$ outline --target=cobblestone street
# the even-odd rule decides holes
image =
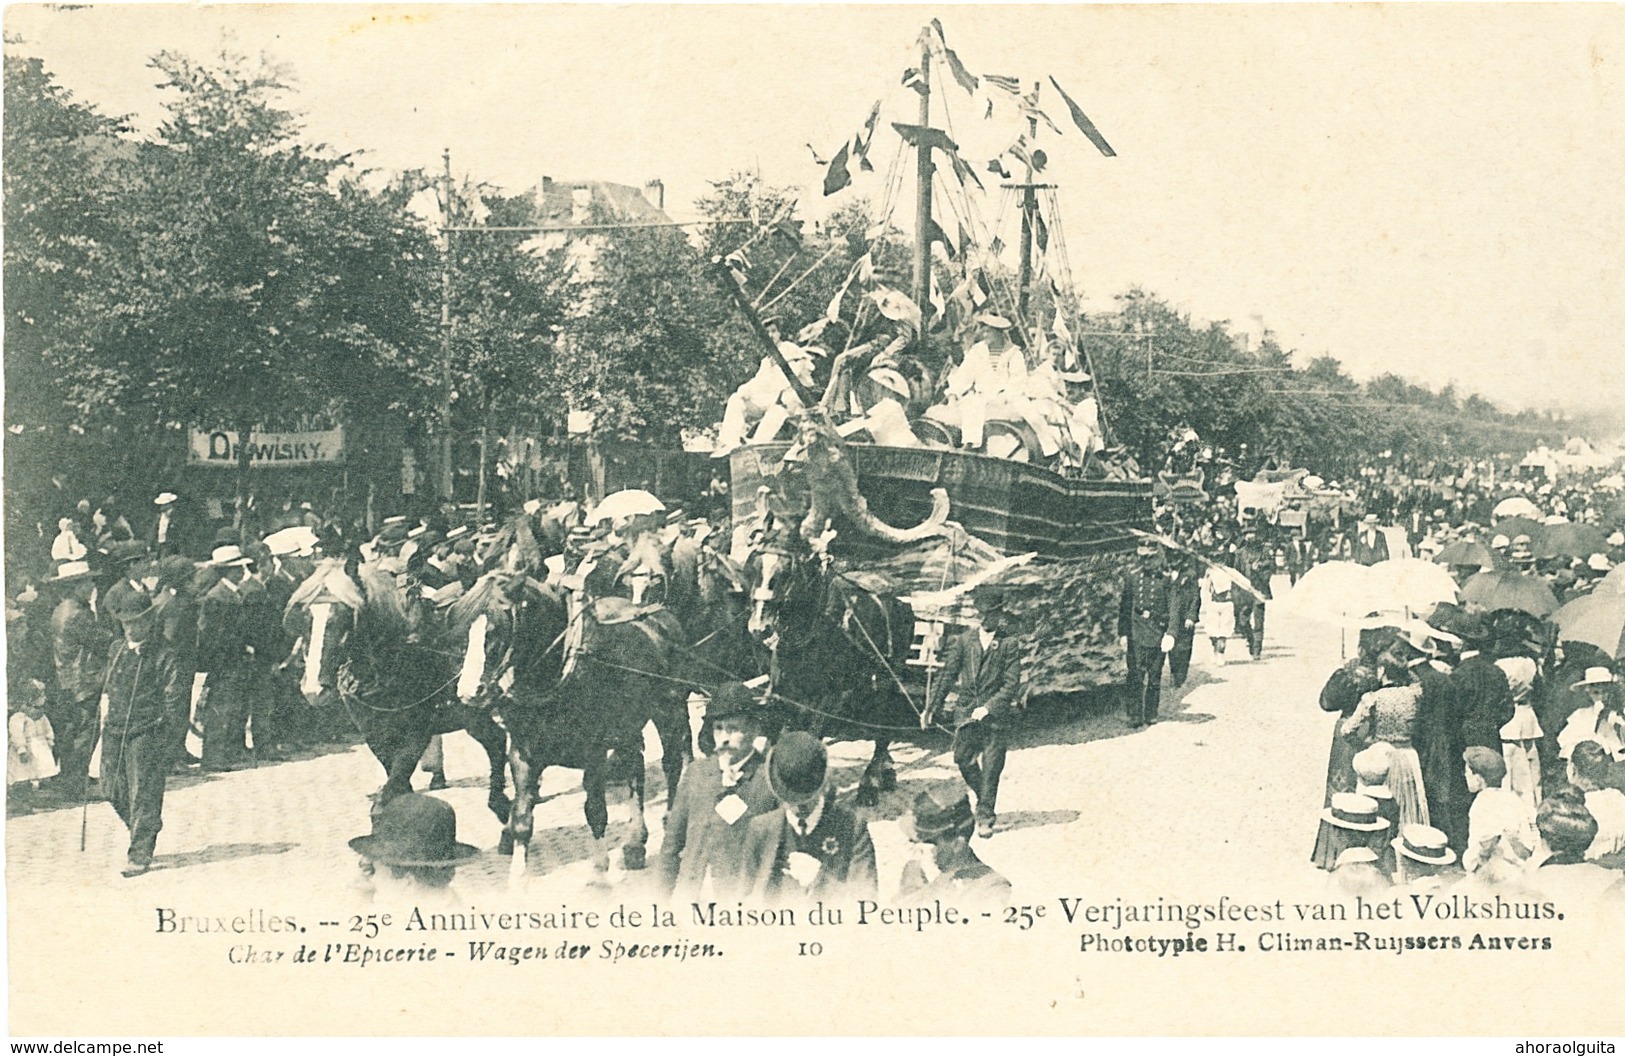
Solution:
[[[1164,694],[1161,724],[1131,732],[1103,695],[1071,714],[1034,713],[1016,737],[1000,796],[1000,831],[978,851],[1021,889],[1049,891],[1078,882],[1145,889],[1152,878],[1190,879],[1194,860],[1205,880],[1255,882],[1317,876],[1308,865],[1324,774],[1327,720],[1313,702],[1321,681],[1337,662],[1337,642],[1320,637],[1288,644],[1273,642],[1264,660],[1215,666],[1200,647],[1189,685]],[[36,891],[95,889],[105,898],[138,900],[295,882],[314,897],[355,894],[356,860],[346,840],[369,830],[367,797],[383,775],[364,745],[242,771],[171,779],[153,872],[132,880],[120,879],[126,833],[105,801],[90,804],[80,850],[81,810],[70,805],[12,817],[9,828],[9,879],[16,905]],[[460,838],[481,848],[482,855],[457,873],[456,890],[470,899],[520,883],[531,893],[566,899],[595,884],[578,771],[551,769],[544,780],[528,871],[521,882],[510,876],[510,860],[495,853],[500,826],[486,807],[485,757],[473,740],[460,733],[445,737],[449,789],[437,793],[457,808]],[[956,779],[945,736],[924,745],[895,745],[900,786],[871,814],[884,896],[900,865],[904,844],[895,822],[922,782]],[[870,745],[843,741],[832,749],[845,796],[855,787]],[[649,749],[650,849],[657,848],[665,795],[652,736]],[[624,790],[611,786],[611,845],[625,839],[630,808]],[[629,894],[644,890],[646,874],[624,872],[617,852],[606,883]],[[418,773],[415,787],[425,789],[430,775]]]

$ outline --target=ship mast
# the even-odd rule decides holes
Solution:
[[[919,340],[923,343],[931,311],[930,290],[931,272],[929,232],[932,226],[932,198],[934,166],[929,143],[922,137],[917,147],[916,170],[917,181],[915,238],[913,266],[913,298],[921,314]],[[920,75],[917,90],[919,94],[918,123],[922,129],[928,128],[930,120],[930,88],[931,57],[927,30],[920,37],[921,56]]]

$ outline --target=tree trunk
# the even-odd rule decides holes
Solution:
[[[480,430],[478,443],[480,460],[478,470],[476,504],[476,523],[484,524],[487,495],[487,485],[488,447],[491,410],[491,402],[489,396],[482,387]]]

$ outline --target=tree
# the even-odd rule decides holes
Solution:
[[[119,137],[125,126],[78,101],[36,59],[7,54],[4,58],[5,119],[4,124],[4,269],[6,329],[5,374],[7,423],[24,428],[78,424],[84,416],[70,407],[69,379],[87,340],[85,321],[78,302],[99,281],[99,271],[123,234],[111,211],[116,189],[115,163],[133,149]],[[96,377],[77,377],[76,382],[94,394]],[[79,412],[100,399],[80,400]]]
[[[129,193],[121,197],[119,221],[131,235],[110,260],[86,306],[103,323],[84,355],[85,376],[110,406],[158,426],[224,424],[238,432],[241,495],[245,491],[254,429],[275,419],[335,411],[348,394],[407,397],[388,367],[425,343],[419,272],[427,256],[426,233],[404,217],[402,192],[374,194],[349,160],[302,142],[299,120],[278,104],[287,82],[279,68],[226,53],[211,67],[166,51],[151,61],[169,95],[167,120],[129,163]]]

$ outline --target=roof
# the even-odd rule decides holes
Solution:
[[[670,223],[670,217],[657,205],[650,202],[641,189],[628,185],[599,180],[564,180],[545,178],[536,190],[538,223],[561,224],[578,223],[576,207],[576,191],[583,190],[589,191],[591,208],[605,212],[616,221],[640,223]]]

